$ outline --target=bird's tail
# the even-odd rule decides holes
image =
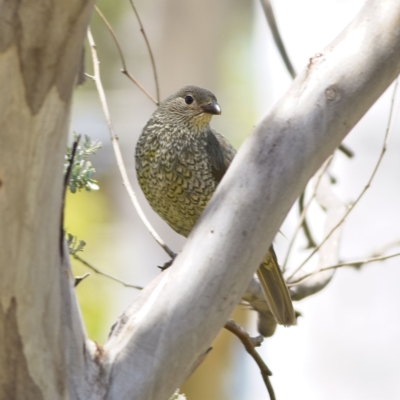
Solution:
[[[273,247],[272,246],[263,260],[257,272],[257,274],[264,292],[269,307],[278,324],[289,326],[296,324],[296,318],[295,313],[289,292],[279,267]]]

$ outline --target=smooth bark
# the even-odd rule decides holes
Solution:
[[[69,399],[67,363],[68,350],[65,339],[60,280],[62,252],[60,243],[63,188],[63,162],[66,146],[71,98],[83,46],[83,41],[91,10],[93,1],[73,0],[66,2],[0,0],[0,249],[0,399]]]
[[[309,63],[296,79],[290,89],[263,120],[244,144],[171,269],[162,274],[157,285],[144,289],[133,308],[138,310],[121,321],[105,348],[114,364],[107,399],[162,400],[184,381],[192,366],[204,353],[239,300],[284,218],[309,179],[400,72],[400,4],[392,1],[370,0],[353,21],[330,45],[310,59]]]

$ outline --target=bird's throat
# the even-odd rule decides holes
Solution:
[[[200,131],[202,131],[208,128],[212,117],[212,115],[208,113],[200,113],[202,114],[195,115],[192,120],[193,126],[196,129]]]

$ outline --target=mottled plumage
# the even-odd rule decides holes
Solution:
[[[147,199],[154,210],[177,232],[184,236],[188,235],[206,206],[236,153],[231,144],[221,135],[210,128],[209,122],[214,114],[220,114],[220,108],[214,95],[210,91],[193,86],[188,86],[169,97],[161,103],[144,128],[136,147],[136,167],[139,183]],[[259,269],[258,274],[272,313],[279,324],[292,325],[296,322],[290,297],[271,247]]]

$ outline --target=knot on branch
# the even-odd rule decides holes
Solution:
[[[330,85],[325,91],[325,96],[328,101],[332,101],[339,98],[339,92],[338,88],[334,85]]]

